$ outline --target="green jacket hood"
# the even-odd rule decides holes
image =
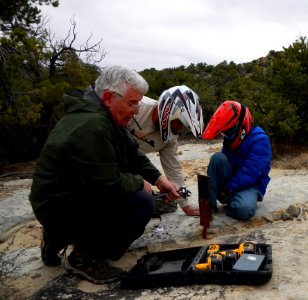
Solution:
[[[66,114],[70,113],[81,112],[97,112],[102,109],[99,98],[96,95],[93,90],[91,92],[90,87],[84,93],[80,91],[77,90],[73,90],[68,93],[64,94],[63,98],[64,100],[64,106],[65,112]]]

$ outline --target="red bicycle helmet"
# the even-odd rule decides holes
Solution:
[[[224,140],[228,145],[231,149],[235,149],[239,146],[241,142],[250,131],[252,124],[252,117],[248,108],[242,104],[235,101],[227,100],[220,105],[210,120],[203,133],[202,136],[203,139],[211,140],[221,133],[225,134]]]

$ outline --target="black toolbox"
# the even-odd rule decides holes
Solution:
[[[260,285],[269,281],[272,275],[272,248],[270,244],[260,244],[254,244],[254,252],[242,255],[232,264],[225,264],[226,266],[215,267],[210,270],[202,270],[198,269],[197,265],[202,264],[208,260],[210,245],[198,247],[185,248],[148,254],[141,257],[133,268],[120,278],[122,289],[135,289],[190,285],[195,284],[223,284]],[[255,270],[251,270],[250,265],[246,268],[247,261],[238,268],[240,269],[235,269],[236,265],[244,258],[248,258],[248,262],[260,260],[259,264]],[[218,244],[222,254],[230,250],[239,249],[241,244]]]

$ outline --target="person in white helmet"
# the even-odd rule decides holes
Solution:
[[[135,115],[129,126],[133,134],[137,139],[141,151],[145,153],[158,152],[159,154],[161,165],[166,176],[170,180],[176,183],[178,187],[185,186],[185,180],[178,157],[177,151],[178,147],[177,139],[179,130],[185,127],[191,130],[195,137],[200,138],[203,132],[204,127],[203,114],[198,95],[192,90],[185,85],[172,87],[162,93],[159,98],[158,101],[145,96],[142,98],[139,109],[139,113]],[[156,201],[156,212],[161,213],[174,212],[177,208],[178,203],[187,216],[200,216],[199,208],[193,207],[189,204],[188,200],[181,197],[172,203],[165,203],[162,201]]]

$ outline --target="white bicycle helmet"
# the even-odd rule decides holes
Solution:
[[[176,119],[180,120],[183,125],[191,130],[195,137],[200,138],[203,132],[204,127],[203,114],[198,95],[185,85],[173,87],[163,92],[159,98],[158,103],[158,110],[160,130],[162,140],[167,142],[168,141],[176,139],[178,135],[173,135],[171,128],[171,122]]]

